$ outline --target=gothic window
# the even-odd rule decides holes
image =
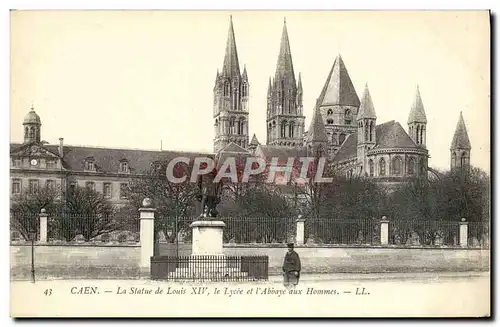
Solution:
[[[369,134],[369,141],[372,142],[373,140],[373,133],[374,125],[373,120],[371,123],[370,121]]]
[[[386,163],[384,158],[381,158],[379,161],[379,175],[381,176],[385,176],[386,172]]]
[[[347,109],[345,111],[345,125],[350,125],[352,120],[351,110]]]
[[[230,92],[230,86],[228,82],[226,82],[228,81],[224,82],[224,86],[223,93],[224,96],[229,96]]]
[[[369,140],[369,135],[368,137],[369,130],[369,126],[366,124],[365,123],[364,130],[364,140],[367,141]]]
[[[331,125],[332,123],[333,125],[333,119],[327,119],[327,124]]]
[[[286,137],[287,121],[282,121],[281,126],[281,138],[285,138]]]
[[[420,161],[420,169],[421,175],[424,175],[427,170],[426,164],[424,159],[422,158]]]
[[[231,117],[229,122],[229,126],[230,132],[229,134],[235,134],[235,118],[233,117]]]
[[[242,97],[246,97],[247,95],[247,84],[243,84],[242,87]]]
[[[290,122],[289,129],[289,136],[290,138],[294,138],[294,122]]]
[[[328,115],[332,115],[333,114],[333,110],[332,109],[328,109],[327,114]]]
[[[369,162],[369,174],[371,177],[374,176],[374,164],[373,160],[370,159]]]
[[[420,136],[420,126],[417,126],[416,131],[416,143],[419,144]]]
[[[466,166],[467,162],[466,161],[467,158],[466,157],[465,151],[464,153],[462,153],[460,162],[460,166],[462,167]]]
[[[415,173],[415,159],[413,158],[409,158],[408,163],[408,174],[410,175],[414,175]]]
[[[393,157],[392,164],[392,175],[401,175],[402,171],[402,159],[398,156],[394,158]]]
[[[419,144],[424,144],[424,136],[425,130],[424,126],[421,126],[420,133],[420,139]]]
[[[341,133],[339,136],[339,145],[342,145],[345,140],[346,136],[344,133]]]

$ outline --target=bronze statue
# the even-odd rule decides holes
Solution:
[[[208,174],[200,176],[199,177],[198,181],[200,193],[198,196],[198,199],[201,203],[201,213],[198,219],[204,219],[217,217],[218,213],[216,209],[218,203],[220,203],[220,191],[222,186],[220,182],[214,184],[215,172],[213,172]]]

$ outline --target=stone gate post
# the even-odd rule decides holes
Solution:
[[[380,239],[381,245],[388,245],[389,243],[389,221],[386,216],[382,216],[380,223]]]
[[[39,242],[43,244],[43,243],[47,243],[47,231],[48,219],[48,215],[45,208],[42,208],[40,213],[39,215],[40,225],[39,238]]]
[[[143,207],[139,209],[140,215],[140,263],[141,273],[148,274],[150,273],[151,263],[151,257],[153,256],[154,248],[154,223],[155,213],[156,209],[152,207],[152,202],[150,198],[145,198],[142,203]]]
[[[459,224],[459,245],[462,247],[467,247],[468,245],[468,223],[465,218],[462,218]]]
[[[305,219],[300,215],[299,215],[297,220],[296,221],[296,245],[302,245],[304,244],[305,232]]]

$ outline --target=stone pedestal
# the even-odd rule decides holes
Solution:
[[[190,226],[192,229],[192,255],[223,255],[223,228],[225,227],[225,223],[221,221],[209,220],[199,220],[193,222]]]

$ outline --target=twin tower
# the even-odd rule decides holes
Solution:
[[[249,85],[246,66],[241,74],[239,63],[232,20],[231,18],[222,70],[217,72],[214,90],[214,127],[215,131],[214,152],[218,152],[232,142],[244,148],[249,148],[248,115]],[[285,21],[282,34],[280,51],[274,78],[269,80],[267,99],[267,144],[283,146],[303,146],[304,122],[302,99],[303,93],[300,73],[297,82],[294,73],[288,35]],[[282,117],[287,122],[277,125],[275,121],[283,121]],[[252,142],[257,143],[256,139]]]

